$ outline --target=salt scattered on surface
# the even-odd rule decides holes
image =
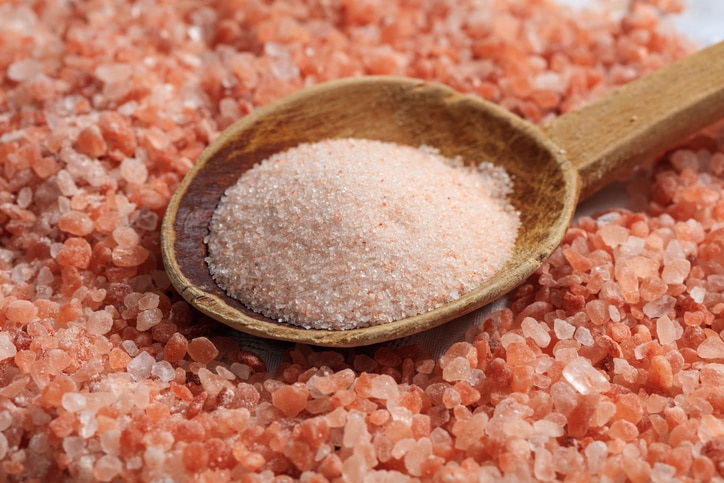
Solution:
[[[336,139],[296,146],[273,156],[242,175],[236,185],[227,191],[212,218],[207,239],[209,268],[216,281],[228,293],[256,311],[275,319],[314,329],[346,329],[375,325],[416,315],[460,297],[492,276],[512,253],[519,224],[518,215],[506,199],[512,184],[505,171],[486,163],[477,168],[457,166],[431,150],[361,139]]]

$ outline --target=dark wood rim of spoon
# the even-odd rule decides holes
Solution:
[[[162,252],[167,271],[174,286],[189,303],[205,314],[240,331],[263,337],[320,346],[345,347],[367,345],[403,337],[435,327],[481,307],[498,298],[526,278],[550,255],[564,235],[575,207],[578,192],[577,173],[563,154],[539,129],[506,110],[473,96],[461,94],[443,85],[413,79],[381,76],[343,79],[304,89],[257,110],[226,129],[203,153],[182,182],[169,204],[162,227]],[[226,294],[213,282],[205,262],[206,248],[203,242],[211,215],[225,190],[236,182],[241,173],[274,153],[300,143],[336,137],[356,137],[435,147],[447,156],[462,155],[467,161],[501,162],[514,179],[514,193],[511,200],[522,215],[522,226],[513,256],[489,282],[452,302],[420,315],[371,327],[339,331],[307,329],[269,319],[253,312]],[[536,171],[535,182],[530,182],[530,170]]]

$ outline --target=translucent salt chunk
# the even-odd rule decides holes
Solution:
[[[646,303],[642,310],[646,316],[652,319],[663,317],[669,313],[674,307],[676,303],[676,299],[668,295],[665,295],[659,299]]]
[[[87,405],[87,399],[85,395],[75,392],[66,392],[61,399],[61,404],[63,408],[70,412],[78,412],[86,409]]]
[[[564,340],[572,338],[576,329],[575,326],[562,319],[554,319],[554,330],[556,337],[560,340]]]
[[[592,346],[595,342],[593,337],[589,329],[585,327],[581,326],[575,330],[574,338],[584,346]]]
[[[78,457],[85,451],[86,443],[84,439],[80,437],[75,436],[71,436],[63,439],[62,446],[68,457],[72,459]]]
[[[9,448],[9,444],[5,434],[0,432],[0,460],[4,460],[7,454]]]
[[[590,361],[583,357],[576,357],[567,364],[563,370],[563,376],[574,388],[582,394],[586,395],[606,392],[610,390],[610,383],[604,375],[591,365]]]
[[[676,321],[672,321],[668,316],[664,315],[656,321],[656,331],[660,344],[666,346],[678,340],[683,334],[683,328]]]
[[[132,357],[135,357],[138,353],[138,348],[135,342],[131,340],[125,340],[121,342],[121,345],[126,352],[126,353]]]
[[[127,366],[127,372],[133,376],[136,381],[148,378],[150,376],[155,360],[151,355],[144,351],[130,361]]]
[[[371,397],[381,399],[391,399],[397,397],[399,390],[397,383],[390,375],[377,375],[371,380],[370,395]]]
[[[8,66],[7,73],[7,77],[13,81],[20,82],[31,79],[41,73],[42,69],[41,65],[36,59],[25,59],[13,63]]]
[[[98,427],[98,423],[96,417],[96,410],[84,410],[80,412],[79,417],[80,426],[78,434],[85,439],[92,437],[96,432]]]
[[[175,378],[175,370],[173,366],[167,361],[160,361],[154,363],[151,370],[151,375],[158,377],[162,381],[169,382]]]
[[[7,429],[11,426],[12,422],[12,416],[11,414],[8,410],[4,410],[0,412],[0,431],[3,431]]]
[[[697,354],[704,359],[720,359],[724,358],[724,340],[718,336],[709,337],[700,344],[697,349]]]
[[[13,357],[17,354],[17,350],[15,344],[11,339],[8,333],[0,332],[0,361]]]
[[[112,314],[104,310],[92,312],[88,317],[86,326],[89,333],[93,334],[102,335],[108,333],[111,329],[113,325],[113,319]]]
[[[532,317],[525,317],[521,324],[523,335],[533,340],[538,346],[542,348],[546,347],[550,344],[551,338],[547,325],[540,323]]]
[[[705,295],[706,295],[706,289],[702,287],[696,286],[698,287],[693,287],[689,292],[690,295],[693,301],[697,303],[703,303]]]
[[[129,79],[131,72],[130,64],[113,63],[111,64],[102,64],[95,68],[95,74],[98,79],[105,83],[122,83]]]

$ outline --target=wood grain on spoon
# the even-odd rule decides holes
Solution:
[[[344,347],[364,345],[394,339],[432,328],[481,307],[516,287],[550,255],[565,234],[579,197],[592,194],[612,179],[618,170],[650,157],[724,116],[724,44],[717,44],[560,118],[542,130],[503,109],[472,96],[460,94],[444,86],[406,78],[374,77],[346,79],[305,89],[258,110],[229,127],[204,152],[183,181],[168,208],[162,230],[162,250],[167,270],[175,287],[195,307],[210,316],[241,331],[265,337],[324,346]],[[520,212],[522,225],[513,256],[490,282],[437,309],[410,318],[367,328],[340,331],[310,330],[270,320],[245,308],[241,303],[227,296],[214,282],[205,263],[206,249],[203,240],[212,214],[225,190],[246,170],[276,152],[303,142],[342,137],[359,137],[419,146],[424,144],[436,147],[446,156],[459,156],[476,162],[489,161],[502,165],[515,180],[511,201]]]

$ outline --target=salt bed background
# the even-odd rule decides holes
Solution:
[[[681,14],[670,18],[671,27],[685,34],[698,45],[702,47],[724,40],[724,0],[689,0],[685,11]],[[396,349],[411,344],[419,344],[436,356],[441,354],[452,344],[463,339],[466,330],[485,319],[487,315],[504,307],[507,301],[503,298],[485,307],[437,328],[415,335],[385,343],[386,346]],[[254,351],[263,358],[269,371],[273,372],[283,360],[292,344],[250,336],[245,334],[234,332],[232,336],[246,349]],[[576,217],[593,214],[607,209],[628,207],[630,201],[625,197],[624,182],[612,184],[580,205],[576,213]],[[559,4],[579,9],[604,9],[611,11],[626,4],[628,0],[558,0]],[[371,354],[379,346],[371,346],[368,350]]]

